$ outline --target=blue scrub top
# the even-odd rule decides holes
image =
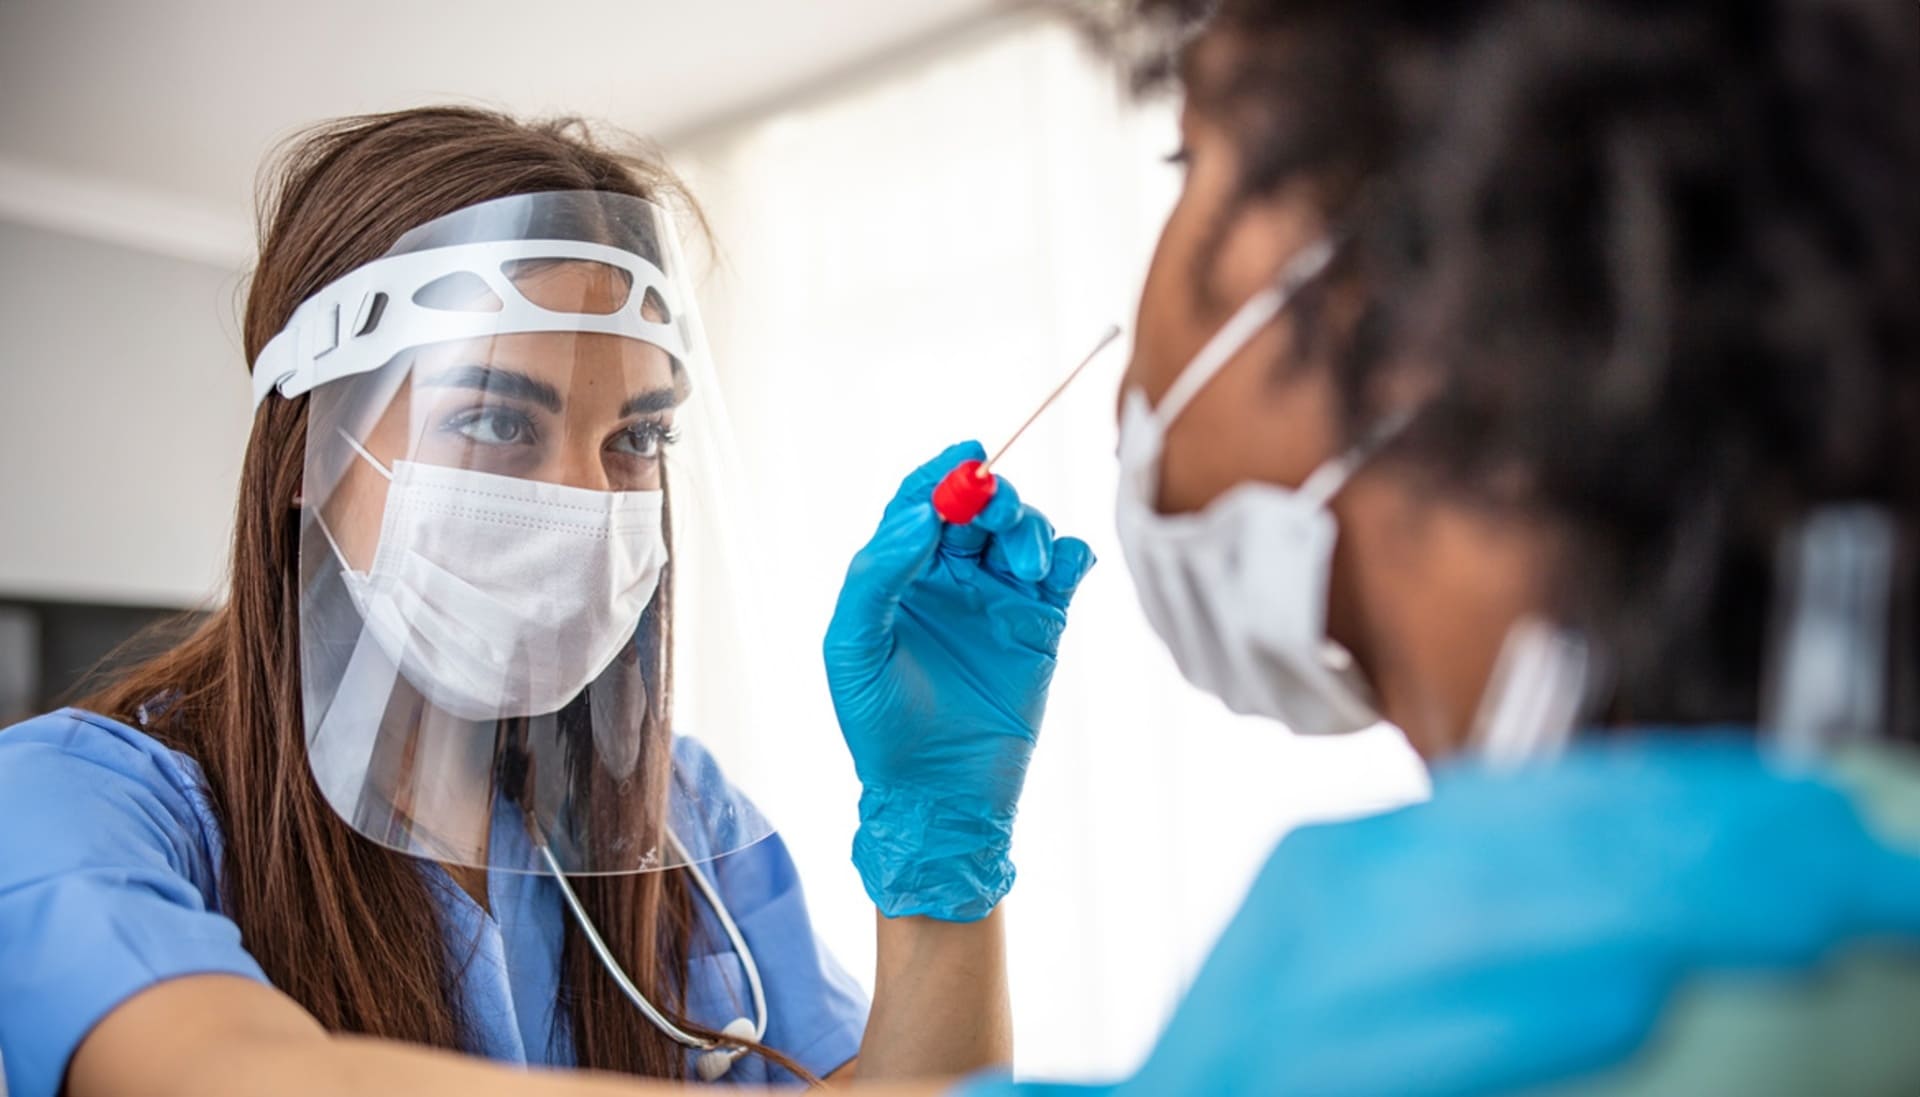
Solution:
[[[223,840],[197,763],[131,727],[90,712],[67,709],[0,731],[0,1045],[8,1097],[56,1097],[72,1054],[94,1025],[124,1000],[166,979],[192,974],[231,974],[267,982],[219,903]],[[463,1002],[473,1025],[471,1052],[507,1063],[572,1066],[571,1038],[554,1017],[566,909],[551,878],[502,872],[488,873],[490,915],[434,864],[422,862],[436,884],[449,951],[461,968]],[[705,866],[753,952],[763,977],[771,1020],[764,1041],[822,1077],[856,1056],[869,1003],[812,930],[797,871],[778,835]],[[704,924],[693,936],[686,1006],[691,1019],[717,1029],[753,1010],[745,972],[703,899],[694,900]],[[675,741],[676,760],[704,788],[737,797],[702,746],[683,736]],[[795,1082],[791,1074],[748,1055],[722,1081],[735,1084]]]

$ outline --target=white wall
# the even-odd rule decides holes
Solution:
[[[0,221],[0,529],[0,595],[188,606],[203,603],[224,575],[233,496],[249,420],[246,372],[234,329],[236,273]]]

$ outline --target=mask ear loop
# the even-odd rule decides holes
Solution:
[[[1290,259],[1275,282],[1248,299],[1222,327],[1211,337],[1163,396],[1153,413],[1160,430],[1164,432],[1194,398],[1245,346],[1260,330],[1273,321],[1302,286],[1326,268],[1337,250],[1333,240],[1322,238],[1309,245]]]
[[[1549,759],[1561,753],[1576,732],[1601,679],[1600,663],[1583,636],[1537,617],[1518,621],[1506,638],[1471,728],[1469,742],[1495,768],[1510,769],[1530,761]]]
[[[391,483],[393,479],[393,473],[380,462],[343,428],[336,427],[336,432],[352,449],[359,456]],[[348,571],[354,570],[325,521],[321,508],[315,507],[313,513],[314,520],[342,568]]]
[[[1276,318],[1304,285],[1325,271],[1338,251],[1338,243],[1331,237],[1322,237],[1295,254],[1287,263],[1277,279],[1243,304],[1227,322],[1212,336],[1172,384],[1152,412],[1158,430],[1163,434],[1197,395],[1243,348],[1259,331]],[[1300,496],[1323,508],[1362,464],[1407,427],[1415,412],[1410,410],[1389,415],[1355,446],[1318,467],[1300,487]]]
[[[360,457],[390,482],[395,478],[393,472],[372,455],[363,445],[342,427],[335,427],[336,431],[343,441]]]
[[[1358,470],[1407,429],[1419,411],[1416,407],[1390,413],[1365,434],[1361,440],[1337,456],[1326,461],[1312,472],[1297,490],[1296,495],[1323,510]]]
[[[1787,760],[1806,764],[1840,747],[1868,740],[1886,728],[1890,682],[1889,637],[1896,587],[1898,536],[1895,520],[1882,508],[1865,505],[1839,505],[1816,509],[1790,537],[1778,557],[1775,603],[1776,622],[1762,698],[1762,731]]]

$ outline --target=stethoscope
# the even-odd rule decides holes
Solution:
[[[702,1082],[712,1083],[725,1076],[748,1049],[740,1044],[696,1036],[680,1028],[645,997],[613,956],[545,841],[535,842],[567,904],[590,945],[619,988],[653,1026],[684,1047],[697,1052],[696,1071]],[[760,972],[752,952],[714,884],[670,829],[666,835],[668,843],[717,917],[734,953],[738,956],[747,977],[756,1021],[740,1016],[720,1030],[728,1040],[762,1042],[769,1024],[769,1013]]]

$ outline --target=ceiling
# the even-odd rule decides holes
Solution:
[[[144,243],[184,254],[200,239],[242,231],[257,169],[270,146],[301,125],[332,116],[448,100],[483,103],[529,114],[571,113],[606,119],[635,132],[666,140],[751,111],[1019,5],[1011,0],[467,0],[455,4],[397,0],[0,0],[0,216],[103,236],[174,236]],[[230,238],[211,246],[207,258],[225,255],[238,245]]]

